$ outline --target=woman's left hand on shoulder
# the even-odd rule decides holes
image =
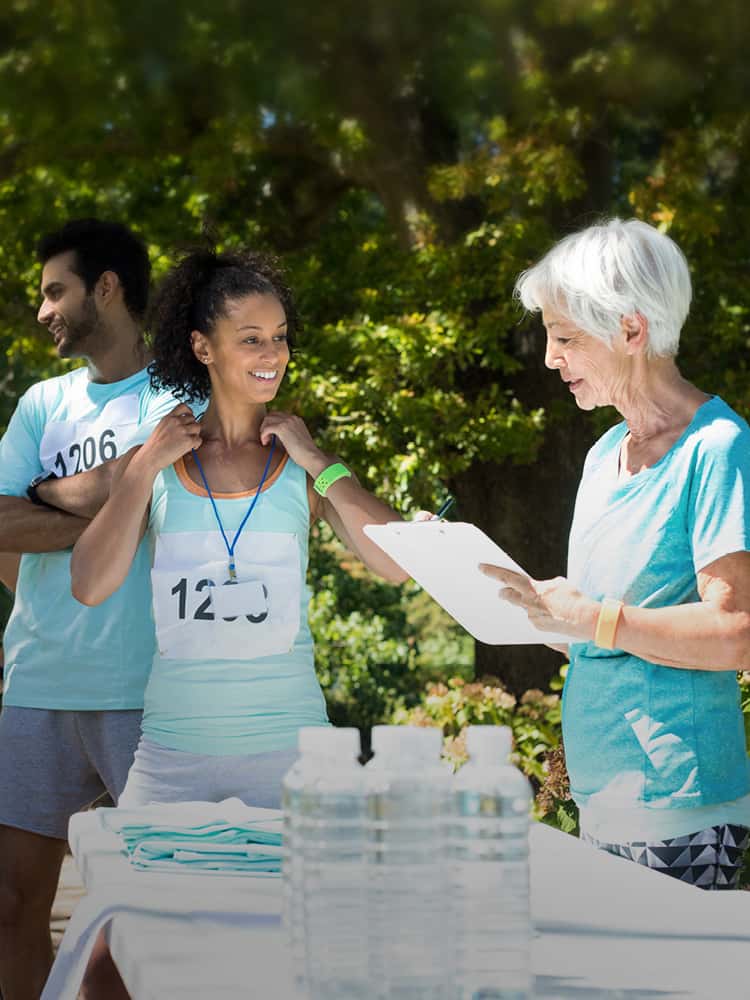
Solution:
[[[271,435],[274,434],[288,452],[290,458],[298,464],[304,466],[305,460],[320,453],[320,449],[315,443],[302,418],[293,413],[285,413],[280,410],[275,410],[263,417],[263,422],[260,426],[260,436],[261,444],[268,446],[271,442]]]
[[[261,443],[265,446],[270,444],[272,435],[276,436],[294,462],[304,468],[315,478],[328,463],[327,458],[315,443],[302,418],[294,414],[280,411],[272,411],[265,416],[260,427]]]
[[[510,603],[524,609],[533,625],[543,631],[560,632],[586,640],[593,638],[600,605],[577,590],[566,578],[562,577],[539,581],[508,569],[488,564],[480,564],[481,572],[503,584],[498,595]]]

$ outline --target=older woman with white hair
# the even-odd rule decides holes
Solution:
[[[502,596],[526,609],[535,626],[572,636],[563,700],[563,737],[572,795],[579,807],[582,837],[596,846],[704,888],[735,888],[750,827],[750,775],[736,671],[750,669],[750,427],[725,402],[685,380],[674,360],[691,301],[690,277],[684,255],[671,239],[643,222],[612,220],[566,237],[517,280],[516,293],[527,310],[541,312],[547,335],[545,365],[559,373],[582,410],[613,405],[623,418],[592,447],[585,462],[569,539],[568,577],[536,581],[494,566],[482,569],[503,583]]]

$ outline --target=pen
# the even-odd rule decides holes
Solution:
[[[440,519],[448,512],[455,503],[455,498],[449,494],[432,519]]]

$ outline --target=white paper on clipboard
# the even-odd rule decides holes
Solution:
[[[494,564],[529,576],[516,562],[474,524],[436,521],[394,522],[381,525],[365,525],[364,532],[413,578],[416,582],[472,635],[484,643],[496,645],[563,643],[574,641],[571,636],[539,630],[531,624],[524,610],[500,598],[498,581],[484,575],[479,569],[479,563]]]

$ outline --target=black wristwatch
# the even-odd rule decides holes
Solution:
[[[39,485],[46,481],[58,478],[54,472],[44,472],[33,478],[26,491],[27,496],[33,504],[41,506],[51,506],[44,501],[38,496],[37,489]]]

